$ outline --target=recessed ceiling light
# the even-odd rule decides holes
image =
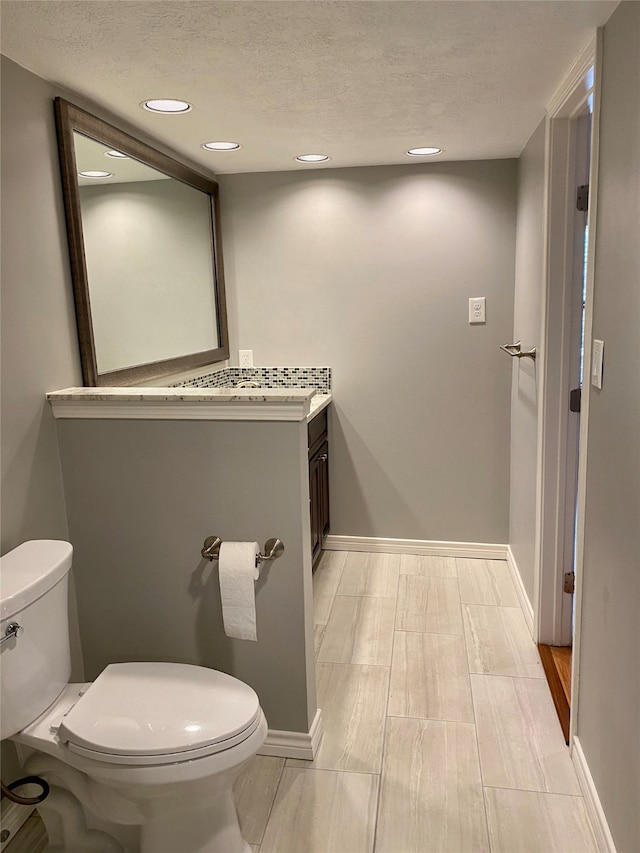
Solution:
[[[435,147],[418,147],[416,148],[409,149],[406,153],[411,156],[429,156],[436,155],[442,153],[442,149]]]
[[[215,141],[213,142],[209,142],[202,144],[202,148],[207,150],[222,151],[231,151],[240,149],[241,145],[239,143],[227,141]]]
[[[181,100],[169,99],[149,99],[141,103],[142,107],[149,111],[158,113],[175,114],[185,113],[191,110],[192,106],[187,102]]]
[[[94,179],[111,177],[113,174],[107,171],[94,170],[80,171],[79,175],[86,178],[94,178]]]
[[[110,150],[105,152],[105,156],[112,158],[125,159],[129,159],[128,155],[116,150]]]
[[[300,162],[309,163],[315,163],[328,161],[331,158],[327,155],[319,154],[305,154],[303,155],[299,155],[294,159]]]

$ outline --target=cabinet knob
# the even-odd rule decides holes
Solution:
[[[322,462],[326,462],[328,459],[328,454],[324,454],[320,456],[319,455],[318,460]]]

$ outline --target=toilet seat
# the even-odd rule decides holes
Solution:
[[[257,695],[249,686],[230,676],[208,668],[183,664],[139,662],[108,665],[66,714],[58,729],[58,738],[71,751],[100,762],[124,765],[158,765],[189,761],[229,749],[246,740],[260,726],[261,712]]]

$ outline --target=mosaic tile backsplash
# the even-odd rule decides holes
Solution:
[[[248,368],[230,367],[196,377],[184,382],[178,383],[170,387],[221,388],[235,387],[241,382],[256,382],[259,387],[278,388],[313,388],[322,393],[329,393],[331,389],[331,367],[256,367]]]

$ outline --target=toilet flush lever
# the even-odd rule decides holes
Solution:
[[[17,623],[13,622],[8,625],[6,629],[5,634],[0,640],[0,646],[4,645],[8,641],[19,636],[24,632],[24,628]]]

